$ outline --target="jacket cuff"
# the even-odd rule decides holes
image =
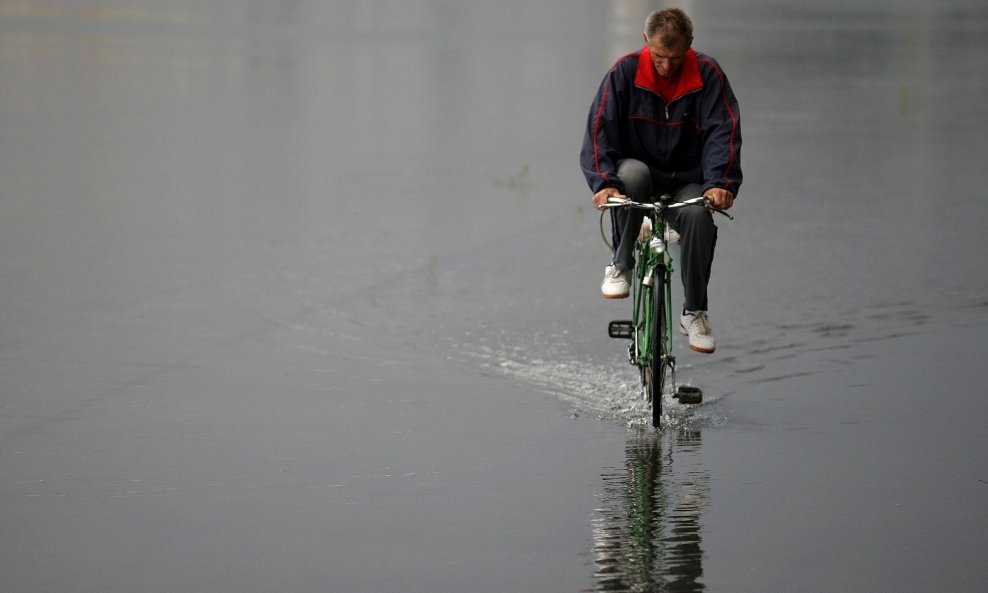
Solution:
[[[713,188],[724,189],[727,191],[731,192],[735,200],[738,196],[738,188],[736,187],[732,189],[728,188],[724,188],[722,184],[714,183],[707,183],[702,186],[701,194],[705,193],[709,189]]]
[[[616,188],[623,195],[625,194],[625,190],[623,184],[616,176],[614,178],[606,180],[602,180],[593,190],[595,194],[600,191],[606,188],[611,187]]]

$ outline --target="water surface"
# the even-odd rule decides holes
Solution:
[[[607,321],[627,317],[627,302],[604,302],[596,291],[608,257],[577,161],[587,110],[600,77],[619,56],[638,48],[647,2],[161,2],[0,2],[0,539],[3,591],[478,591],[876,591],[981,591],[988,540],[984,349],[988,332],[988,276],[984,271],[986,196],[980,177],[988,108],[976,98],[988,92],[988,10],[978,2],[684,2],[697,24],[696,47],[720,59],[742,104],[746,180],[732,222],[723,220],[710,290],[718,353],[704,358],[681,345],[679,380],[703,387],[707,403],[689,411],[670,405],[669,428],[656,434],[642,424],[643,406],[622,344],[606,337]]]

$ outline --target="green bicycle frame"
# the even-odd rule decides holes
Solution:
[[[667,223],[662,216],[655,216],[660,220],[653,222],[652,229],[648,236],[636,242],[637,260],[635,278],[633,289],[634,301],[635,351],[633,356],[635,364],[643,370],[649,363],[648,359],[653,333],[653,325],[659,321],[654,318],[653,298],[663,298],[665,331],[660,333],[665,341],[658,350],[661,354],[662,360],[656,361],[656,368],[663,365],[667,366],[671,374],[672,384],[674,385],[675,358],[673,354],[673,326],[671,281],[673,269],[673,259],[665,240]],[[654,294],[656,285],[662,286],[662,295]],[[661,246],[661,251],[652,248],[653,243]]]

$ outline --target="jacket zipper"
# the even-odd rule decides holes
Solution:
[[[702,90],[701,88],[690,90],[674,98],[672,102],[677,101]],[[670,120],[669,106],[669,102],[665,102],[663,98],[665,109],[665,113],[666,121]]]

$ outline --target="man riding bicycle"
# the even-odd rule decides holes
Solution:
[[[645,45],[639,52],[624,56],[606,73],[591,107],[581,154],[581,166],[593,193],[593,203],[598,210],[613,196],[624,196],[636,202],[651,202],[659,195],[669,193],[678,201],[704,194],[715,208],[730,209],[742,182],[739,153],[741,144],[739,104],[724,73],[715,59],[692,49],[693,24],[680,8],[653,11],[645,20]],[[699,205],[678,208],[669,215],[670,224],[680,235],[685,300],[680,329],[689,337],[691,350],[712,354],[716,345],[708,320],[707,286],[718,232],[709,210]],[[604,298],[626,298],[629,294],[635,241],[644,216],[640,210],[612,209],[613,254],[601,287]]]

